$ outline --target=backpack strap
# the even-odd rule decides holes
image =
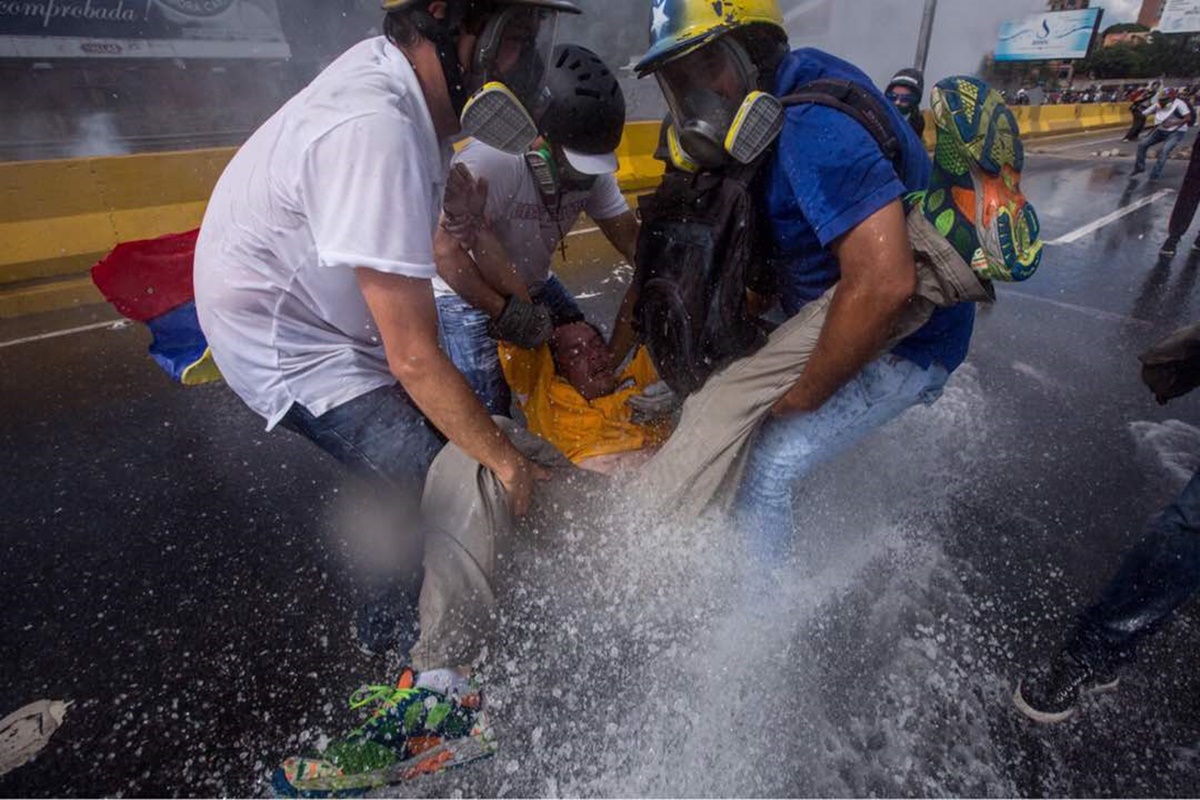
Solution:
[[[841,79],[822,78],[804,84],[795,92],[778,99],[785,107],[807,103],[821,105],[833,108],[853,118],[868,131],[875,140],[884,156],[894,165],[898,175],[902,175],[902,162],[903,152],[900,138],[895,135],[888,112],[879,99],[867,89],[852,81]]]

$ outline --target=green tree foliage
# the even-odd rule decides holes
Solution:
[[[1200,75],[1200,55],[1190,35],[1184,34],[1170,35],[1156,34],[1143,44],[1122,43],[1094,50],[1090,56],[1076,63],[1076,74],[1087,74],[1099,79],[1112,78],[1147,78],[1165,75],[1182,77]]]
[[[1117,23],[1103,30],[1101,34],[1101,40],[1106,36],[1111,34],[1118,33],[1147,32],[1151,29],[1136,23]]]
[[[1144,47],[1127,44],[1119,44],[1099,49],[1087,58],[1077,63],[1076,74],[1088,74],[1096,78],[1146,77],[1156,73],[1148,69],[1144,55],[1140,52]]]

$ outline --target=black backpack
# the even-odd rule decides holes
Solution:
[[[698,390],[712,373],[732,361],[755,352],[767,339],[767,328],[747,310],[747,288],[766,295],[774,292],[774,276],[758,230],[758,215],[753,198],[755,183],[766,154],[749,165],[734,164],[717,170],[692,173],[669,167],[656,191],[639,199],[641,226],[636,251],[638,300],[634,310],[634,324],[661,378],[678,394],[686,395]],[[848,114],[867,129],[899,173],[902,150],[883,102],[857,84],[844,80],[822,79],[803,85],[797,92],[779,99],[786,106],[807,103],[823,104]]]

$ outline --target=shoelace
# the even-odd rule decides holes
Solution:
[[[349,709],[356,710],[372,704],[376,704],[376,708],[361,726],[350,735],[359,735],[365,732],[370,723],[393,708],[397,707],[401,702],[418,694],[419,690],[414,687],[402,688],[392,685],[364,685],[352,693],[348,701]]]

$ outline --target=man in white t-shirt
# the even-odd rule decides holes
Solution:
[[[614,178],[618,160],[613,153],[621,139],[625,119],[624,98],[614,75],[596,54],[580,45],[558,45],[546,71],[547,103],[537,122],[542,136],[526,154],[509,154],[475,141],[468,144],[453,159],[487,184],[486,215],[502,249],[464,248],[445,227],[438,232],[436,246],[439,277],[434,282],[443,347],[492,414],[509,415],[511,396],[499,362],[497,339],[531,349],[545,342],[554,326],[584,318],[574,299],[550,268],[556,249],[569,254],[563,239],[583,212],[596,222],[603,233],[632,265],[636,246],[638,224]]]
[[[1155,128],[1153,132],[1139,144],[1134,167],[1130,175],[1136,175],[1145,171],[1147,151],[1152,147],[1162,144],[1155,166],[1149,175],[1152,180],[1159,178],[1172,151],[1183,141],[1192,121],[1193,112],[1186,102],[1179,98],[1175,90],[1170,88],[1165,88],[1158,95],[1153,113]]]
[[[540,85],[553,45],[555,15],[579,10],[567,0],[383,0],[385,34],[350,48],[260,127],[232,159],[213,192],[197,243],[194,280],[198,317],[220,370],[233,390],[272,427],[281,425],[308,438],[348,467],[376,478],[415,501],[431,462],[446,438],[486,466],[506,491],[510,510],[521,516],[528,507],[532,484],[544,473],[504,436],[440,347],[431,280],[436,273],[432,239],[441,208],[473,188],[461,180],[447,184],[450,138],[460,132],[460,116],[470,89],[496,79],[526,95]],[[488,630],[463,624],[462,619],[487,619],[492,604],[490,562],[478,553],[494,550],[491,542],[454,540],[431,532],[437,521],[426,521],[424,578],[420,607],[422,633],[410,661],[421,672],[408,694],[453,705],[449,718],[472,721],[455,732],[407,729],[407,735],[471,735],[472,747],[482,746],[478,703],[466,703],[466,666],[478,655]],[[336,758],[320,767],[307,760],[283,776],[285,782],[346,767]],[[410,758],[404,738],[383,741],[398,762]]]

